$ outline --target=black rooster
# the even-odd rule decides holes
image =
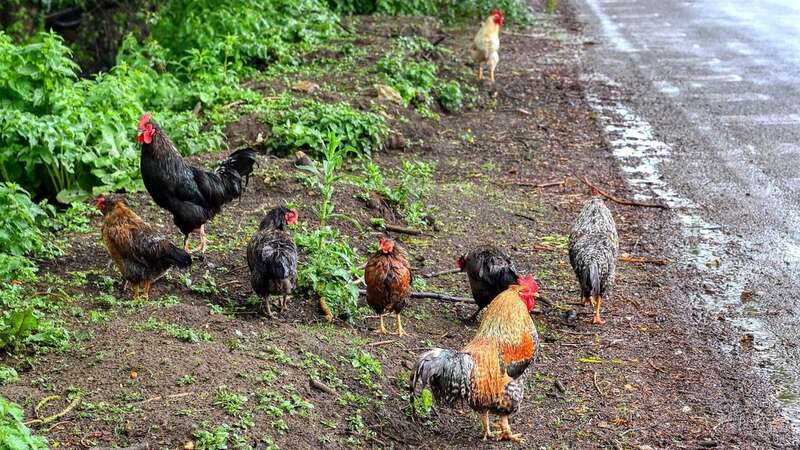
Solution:
[[[511,285],[516,283],[519,275],[510,257],[496,247],[487,245],[479,247],[458,258],[457,263],[461,271],[466,271],[470,285],[472,294],[478,307],[474,314],[465,320],[469,322],[474,321],[483,308],[489,305],[496,296],[507,289]]]
[[[281,310],[285,309],[287,296],[292,292],[296,284],[298,255],[297,248],[291,236],[285,229],[287,225],[296,223],[298,215],[295,210],[290,210],[283,206],[278,206],[270,211],[262,220],[258,231],[251,240],[247,249],[247,260],[251,276],[251,285],[256,294],[264,298],[268,315],[274,317],[270,306],[269,295],[282,294],[279,306]]]
[[[139,123],[138,140],[142,145],[140,165],[143,180],[146,188],[156,204],[172,213],[174,222],[184,235],[184,250],[188,250],[189,235],[194,232],[198,232],[201,238],[200,251],[204,252],[208,246],[203,225],[221,211],[223,205],[241,196],[256,159],[256,151],[249,148],[238,150],[225,159],[213,173],[187,164],[177,151],[175,146],[165,132],[151,119],[149,114],[144,114]]]

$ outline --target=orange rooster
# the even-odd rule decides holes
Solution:
[[[369,258],[365,270],[365,280],[367,287],[367,302],[379,316],[380,326],[376,332],[383,335],[388,333],[384,325],[384,316],[390,312],[395,312],[397,319],[397,336],[407,336],[402,326],[400,314],[410,296],[411,288],[412,274],[405,250],[393,240],[382,236],[379,242],[379,250]]]
[[[412,372],[410,388],[413,393],[419,384],[421,389],[430,388],[437,402],[452,404],[466,401],[471,408],[480,414],[483,438],[495,437],[500,440],[522,441],[521,435],[512,433],[508,420],[510,415],[518,412],[523,396],[527,369],[537,356],[539,340],[530,312],[535,304],[535,296],[539,288],[532,276],[518,278],[517,284],[511,286],[496,297],[487,308],[474,338],[460,351],[450,349],[434,348],[420,356]],[[492,432],[489,418],[490,413],[500,416],[499,433]]]
[[[483,24],[475,36],[473,42],[473,50],[474,60],[478,67],[478,71],[477,76],[479,80],[483,80],[483,65],[488,64],[490,81],[495,82],[494,72],[499,60],[499,37],[500,27],[504,22],[504,18],[501,10],[493,10],[490,15],[486,18]]]
[[[106,247],[112,259],[127,282],[131,283],[134,298],[138,297],[141,289],[144,297],[148,299],[152,283],[161,277],[173,266],[182,268],[189,267],[192,262],[191,256],[185,251],[177,247],[167,238],[159,234],[128,207],[122,199],[116,196],[99,196],[94,203],[103,214],[103,219],[101,233]]]

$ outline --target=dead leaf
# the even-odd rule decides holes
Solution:
[[[308,93],[312,93],[321,87],[317,84],[306,80],[302,80],[296,82],[292,87],[293,90],[300,91]]]
[[[398,104],[403,105],[404,103],[403,99],[399,92],[394,88],[388,85],[382,84],[375,84],[374,87],[378,94],[378,98],[383,100],[387,100]]]

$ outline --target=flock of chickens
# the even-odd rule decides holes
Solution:
[[[537,355],[539,341],[531,314],[539,287],[533,277],[520,274],[509,256],[493,246],[481,246],[457,259],[458,267],[467,274],[472,294],[478,308],[468,321],[473,321],[483,311],[476,335],[462,350],[434,348],[419,356],[410,379],[410,390],[430,388],[437,402],[447,404],[466,403],[480,415],[483,438],[519,441],[521,436],[511,432],[508,420],[519,408],[523,396],[527,370]],[[95,204],[103,213],[102,237],[110,256],[125,280],[132,286],[134,297],[149,296],[151,285],[172,267],[190,267],[189,238],[194,232],[200,235],[199,251],[204,252],[207,247],[204,224],[221,211],[223,205],[242,196],[256,160],[256,151],[248,148],[233,152],[212,172],[186,164],[167,135],[146,113],[139,122],[138,140],[141,144],[141,173],[147,190],[157,205],[171,213],[175,224],[185,236],[183,248],[179,248],[136,215],[118,195],[100,196]],[[615,221],[596,191],[582,210],[569,235],[569,258],[580,286],[583,301],[593,307],[592,324],[603,324],[600,314],[602,303],[613,284],[619,245]],[[253,291],[263,299],[267,315],[274,317],[268,297],[279,294],[278,308],[283,309],[296,284],[298,259],[298,250],[287,227],[297,222],[298,212],[279,205],[267,213],[248,245],[246,257]],[[369,258],[365,268],[366,300],[379,316],[380,324],[377,333],[385,334],[384,315],[396,313],[396,335],[406,335],[399,316],[411,294],[412,271],[404,248],[390,237],[380,237],[378,250]],[[494,10],[475,38],[476,60],[482,78],[482,64],[488,64],[492,81],[497,60],[498,30],[503,21],[502,13]],[[499,415],[498,431],[494,431],[488,414]]]

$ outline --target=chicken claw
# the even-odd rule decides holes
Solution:
[[[380,321],[380,324],[379,329],[375,330],[374,333],[380,335],[384,335],[389,334],[388,330],[385,328],[384,321],[384,315],[382,314],[378,316]]]

